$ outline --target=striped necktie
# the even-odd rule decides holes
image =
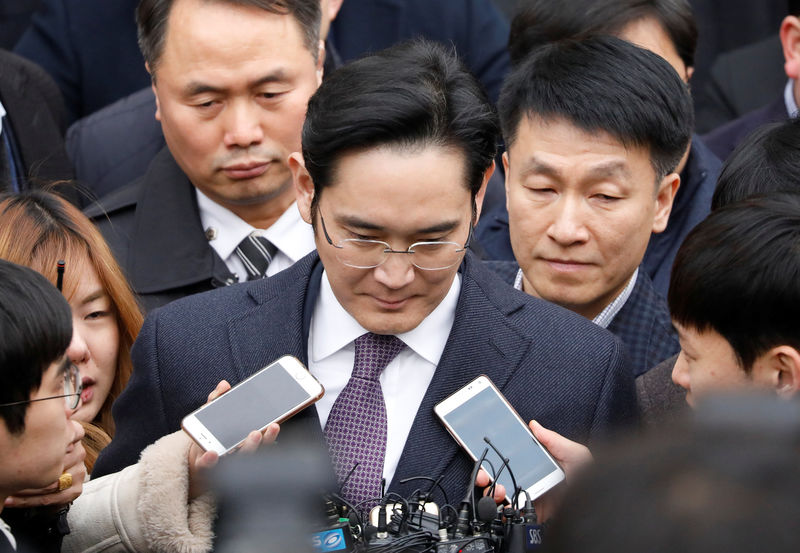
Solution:
[[[248,280],[257,280],[265,277],[269,265],[277,251],[277,247],[268,240],[255,231],[243,239],[234,251],[243,263],[248,275]]]

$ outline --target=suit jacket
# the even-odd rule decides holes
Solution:
[[[55,181],[73,179],[73,170],[65,152],[63,138],[65,127],[65,121],[63,103],[57,88],[50,77],[40,68],[27,60],[4,50],[0,50],[0,100],[5,108],[24,173],[31,186],[43,186]],[[73,185],[65,185],[56,189],[75,204],[79,201]]]
[[[574,440],[583,441],[603,435],[614,426],[630,420],[636,410],[632,377],[620,342],[604,330],[567,311],[507,287],[469,253],[462,266],[462,286],[451,332],[438,366],[414,421],[389,490],[408,496],[418,483],[400,484],[401,479],[422,475],[436,477],[444,475],[441,483],[450,499],[464,496],[473,464],[434,416],[434,405],[480,374],[487,374],[526,420],[534,419]],[[94,475],[109,474],[135,462],[142,449],[163,435],[178,430],[182,417],[205,402],[207,395],[223,377],[233,385],[285,353],[307,362],[308,328],[320,285],[322,266],[315,251],[290,268],[267,279],[252,281],[179,300],[149,314],[133,350],[134,372],[130,383],[113,407],[116,435],[95,464]],[[282,426],[283,438],[323,439],[316,411],[312,406]]]
[[[41,7],[32,19],[30,26],[15,47],[15,52],[35,62],[45,69],[57,83],[66,103],[68,118],[71,122],[148,85],[150,80],[138,47],[134,15],[138,0],[41,0]]]
[[[666,298],[672,264],[679,247],[688,233],[709,214],[711,201],[721,167],[720,161],[712,154],[699,137],[695,135],[692,139],[690,154],[681,176],[681,185],[675,199],[667,227],[663,233],[651,235],[643,263],[645,269],[649,275],[657,292]],[[508,213],[504,202],[500,202],[482,215],[476,230],[475,235],[486,253],[486,259],[514,261],[515,257],[510,243]]]
[[[663,360],[681,350],[671,321],[665,300],[656,293],[646,272],[640,267],[636,282],[629,298],[608,326],[608,330],[618,337],[625,346],[627,354],[635,377],[647,371]],[[489,261],[485,264],[507,283],[513,285],[520,266],[515,261]]]
[[[781,42],[777,32],[769,38],[750,44],[744,41],[739,43],[747,45],[721,54],[716,58],[710,68],[708,81],[697,99],[695,124],[698,132],[707,133],[764,105],[783,92],[787,77],[783,67],[784,61]],[[693,82],[693,88],[703,85]],[[780,23],[772,28],[777,29]]]
[[[722,160],[727,159],[739,143],[755,130],[766,124],[785,121],[789,119],[783,94],[782,94],[772,102],[748,113],[712,131],[703,137],[710,149]]]
[[[506,48],[509,32],[509,22],[492,1],[485,0],[386,0],[345,0],[336,18],[331,24],[329,38],[334,44],[345,62],[390,46],[403,40],[420,36],[453,46],[469,69],[483,84],[493,102],[497,101],[503,81],[510,68],[510,60]]]
[[[689,411],[685,398],[685,390],[673,382],[671,376],[677,358],[676,354],[636,378],[636,390],[640,416],[645,427],[657,427],[674,422],[684,416]]]
[[[123,187],[89,207],[85,213],[98,226],[146,311],[187,295],[209,290],[235,282],[234,276],[207,241],[200,217],[194,188],[165,146],[154,159],[143,177]]]
[[[681,181],[679,189],[673,201],[673,205],[666,229],[661,233],[651,235],[642,263],[650,278],[655,289],[663,298],[667,297],[671,269],[678,250],[688,233],[709,214],[713,195],[721,168],[721,162],[709,149],[701,138],[695,135],[692,139],[692,145],[686,165],[681,174]]]

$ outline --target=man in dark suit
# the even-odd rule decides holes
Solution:
[[[183,0],[142,0],[137,13],[144,55],[152,76],[157,112],[167,146],[161,149],[142,178],[119,189],[86,211],[102,232],[147,310],[186,295],[276,273],[304,256],[314,248],[312,231],[298,214],[287,161],[289,154],[300,149],[300,135],[308,99],[322,80],[324,54],[319,36],[321,15],[319,0],[292,0],[280,3]],[[183,44],[202,44],[204,48],[188,49]]]
[[[283,353],[299,357],[327,389],[324,399],[284,425],[281,433],[328,441],[340,479],[357,464],[356,477],[376,493],[383,475],[390,490],[407,496],[419,485],[403,479],[419,476],[442,476],[440,483],[451,500],[468,490],[472,462],[435,418],[432,406],[483,372],[489,375],[520,413],[581,441],[598,437],[632,416],[632,377],[620,344],[612,335],[569,312],[508,288],[466,250],[493,167],[497,135],[495,114],[481,88],[450,51],[424,41],[403,45],[342,67],[328,78],[310,102],[303,132],[303,152],[290,157],[300,213],[313,227],[318,250],[275,277],[185,298],[150,314],[134,349],[134,376],[115,406],[116,435],[94,467],[100,475],[133,463],[144,446],[179,427],[181,418],[199,405],[222,377],[235,384]],[[376,371],[367,375],[356,372],[375,342],[392,351]],[[350,458],[339,447],[350,431],[377,433]],[[376,414],[341,427],[345,416],[359,417],[362,403],[349,392],[361,386]]]
[[[703,137],[711,150],[722,160],[726,160],[739,143],[755,130],[766,124],[783,121],[797,114],[800,95],[800,86],[796,83],[800,75],[800,1],[789,1],[789,15],[784,18],[781,24],[778,38],[780,42],[775,51],[782,49],[784,70],[783,93],[778,95],[769,103],[751,111],[711,131]],[[758,75],[741,73],[740,78],[742,86],[749,89],[749,83],[755,79],[762,83],[767,80]],[[755,63],[764,68],[770,68],[763,55]],[[767,60],[774,56],[768,56]]]
[[[686,0],[642,2],[638,0],[573,0],[567,3],[550,0],[530,0],[523,11],[513,21],[509,47],[513,61],[520,60],[537,45],[568,38],[577,38],[600,34],[611,34],[654,52],[669,62],[684,82],[688,83],[693,73],[694,56],[697,40],[697,30],[691,8]],[[691,229],[708,214],[720,163],[697,136],[693,136],[675,171],[680,175],[680,183],[665,231],[651,235],[643,261],[643,266],[658,293],[666,297],[672,262],[680,244]],[[508,213],[502,208],[486,215],[486,219],[479,228],[478,237],[491,259],[514,259],[508,236]]]
[[[55,181],[71,179],[73,175],[71,165],[64,149],[63,135],[65,128],[63,104],[57,88],[50,77],[38,66],[5,50],[0,50],[0,119],[2,126],[0,133],[0,190],[11,191],[21,191],[29,188],[47,185]],[[72,185],[64,185],[57,189],[73,203],[77,203],[77,195]]]
[[[326,39],[325,74],[329,74],[341,63],[378,50],[405,39],[420,36],[452,44],[495,99],[509,67],[508,55],[505,49],[508,33],[508,23],[487,0],[450,0],[435,2],[423,0],[323,0],[322,5],[322,23],[321,36]],[[74,123],[67,133],[67,150],[75,165],[77,178],[100,197],[141,176],[164,143],[160,126],[153,118],[156,108],[152,92],[148,86]]]
[[[656,293],[641,262],[651,234],[664,231],[679,181],[675,168],[684,153],[690,137],[692,116],[690,96],[675,72],[663,58],[617,38],[590,38],[576,44],[554,43],[532,53],[506,82],[498,105],[507,149],[504,155],[510,239],[517,262],[493,262],[507,281],[525,292],[563,306],[614,332],[626,346],[637,376],[679,350],[663,298]]]

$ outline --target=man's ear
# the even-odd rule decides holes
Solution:
[[[485,172],[483,178],[481,186],[475,197],[476,217],[476,223],[480,218],[481,211],[482,209],[482,205],[485,195],[488,183],[491,177],[495,170],[495,161],[493,161],[489,167]]]
[[[509,184],[509,177],[510,173],[509,166],[509,155],[507,150],[502,153],[502,161],[504,172],[504,181],[505,193],[506,209],[508,212]]]
[[[786,74],[789,78],[796,79],[800,78],[800,19],[795,16],[791,15],[784,18],[781,24],[779,33],[785,61],[785,70]]]
[[[336,17],[343,3],[343,0],[329,0],[327,7],[328,13],[323,15],[323,17],[327,16],[330,21],[333,21]]]
[[[783,345],[774,347],[758,358],[754,364],[753,370],[757,372],[753,377],[761,382],[765,382],[776,391],[779,397],[788,398],[794,395],[800,388],[800,352],[792,346]]]
[[[156,104],[155,119],[161,122],[160,104],[157,92],[156,81],[155,76],[151,70],[148,62],[145,62],[145,67],[147,71],[151,77],[151,88],[154,94]]]
[[[664,231],[668,223],[674,199],[680,185],[680,176],[676,173],[670,173],[663,178],[657,189],[655,201],[655,215],[652,228],[652,233],[659,233]]]
[[[302,218],[307,224],[312,224],[311,206],[314,196],[314,187],[313,182],[308,172],[305,167],[304,160],[300,152],[294,152],[289,156],[288,163],[292,174],[296,197],[297,205]]]

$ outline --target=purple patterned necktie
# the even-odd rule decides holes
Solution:
[[[328,418],[324,431],[336,473],[341,483],[354,467],[358,464],[342,489],[342,496],[354,505],[380,496],[380,484],[382,479],[387,435],[387,419],[382,390],[378,379],[385,368],[406,345],[395,336],[366,333],[355,340],[355,360],[350,380],[335,401]],[[378,502],[374,501],[360,506],[367,509]]]

